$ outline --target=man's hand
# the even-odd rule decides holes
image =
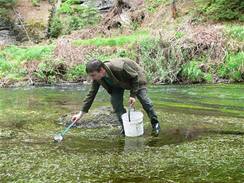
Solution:
[[[84,112],[80,111],[79,113],[72,116],[71,120],[74,122],[76,122],[81,119],[81,118],[84,114]]]
[[[134,107],[136,100],[134,97],[130,97],[129,100],[129,105],[132,107]]]

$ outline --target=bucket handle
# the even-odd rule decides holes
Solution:
[[[133,108],[135,112],[135,107],[131,107],[133,106],[130,104],[128,107],[128,116],[129,122],[131,122],[130,113],[131,113],[131,109]]]

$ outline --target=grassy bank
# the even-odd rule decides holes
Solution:
[[[76,40],[72,43],[74,48],[79,47],[93,46],[97,47],[93,51],[89,52],[89,57],[81,63],[70,66],[69,61],[61,58],[56,58],[54,53],[55,45],[40,45],[28,47],[23,47],[11,46],[4,48],[0,51],[0,77],[2,81],[8,79],[10,84],[16,82],[23,81],[28,82],[32,81],[48,83],[65,82],[75,82],[83,80],[86,76],[85,69],[85,63],[91,58],[97,58],[103,61],[118,57],[127,57],[139,62],[139,63],[146,71],[148,80],[152,83],[201,83],[230,82],[240,82],[244,80],[244,51],[240,50],[228,50],[226,47],[226,52],[224,52],[222,60],[213,61],[211,54],[215,54],[217,52],[210,52],[211,47],[207,50],[201,50],[196,54],[192,55],[192,51],[196,47],[190,48],[190,53],[188,48],[181,48],[180,45],[172,43],[155,36],[151,36],[144,33],[142,34],[135,34],[127,36],[122,36],[107,38],[96,38],[84,40]],[[229,27],[226,30],[230,39],[239,40],[243,40],[243,30],[237,26]],[[109,47],[113,49],[113,53],[107,53],[106,50]],[[100,50],[105,50],[101,54]]]
[[[123,33],[124,27],[116,28],[121,30],[120,34],[116,33],[117,30],[107,33],[95,32],[92,38],[77,38],[77,35],[65,37],[53,41],[51,45],[45,44],[25,46],[13,46],[2,47],[0,51],[0,76],[1,86],[8,86],[17,83],[28,84],[43,83],[47,83],[51,84],[61,82],[79,82],[86,79],[85,66],[86,62],[93,58],[99,59],[103,61],[118,57],[127,57],[139,63],[145,69],[149,83],[207,83],[230,82],[242,82],[244,78],[244,30],[241,16],[237,16],[240,10],[231,6],[226,16],[217,11],[223,4],[219,2],[209,4],[200,0],[190,1],[196,5],[196,9],[188,8],[193,4],[181,4],[186,7],[184,10],[178,9],[178,17],[175,21],[167,14],[163,14],[170,6],[169,2],[165,0],[152,2],[148,0],[146,10],[150,19],[145,20],[144,24],[138,26],[136,30],[128,30]],[[99,22],[97,14],[94,10],[87,7],[82,7],[77,9],[76,1],[68,1],[63,2],[53,18],[50,30],[53,38],[63,34],[68,34],[65,29],[72,31],[81,29],[87,26],[91,26],[95,27]],[[149,24],[156,21],[158,22],[156,30]],[[79,18],[79,22],[74,23],[72,20],[76,16],[84,18]],[[162,16],[163,22],[159,22],[158,15]],[[87,17],[94,17],[89,24]],[[77,25],[74,30],[69,26]],[[95,13],[96,15],[93,16],[89,13]],[[216,12],[211,11],[215,8]]]

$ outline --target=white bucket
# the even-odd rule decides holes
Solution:
[[[143,113],[138,111],[132,111],[131,109],[130,114],[130,122],[129,119],[128,112],[123,114],[121,117],[122,117],[123,123],[125,134],[126,136],[130,137],[134,137],[143,135],[144,131],[143,124]]]

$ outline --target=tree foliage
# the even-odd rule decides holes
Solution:
[[[201,8],[201,12],[206,15],[210,18],[214,20],[239,20],[244,21],[244,1],[242,0],[196,0],[196,2],[202,4]]]

